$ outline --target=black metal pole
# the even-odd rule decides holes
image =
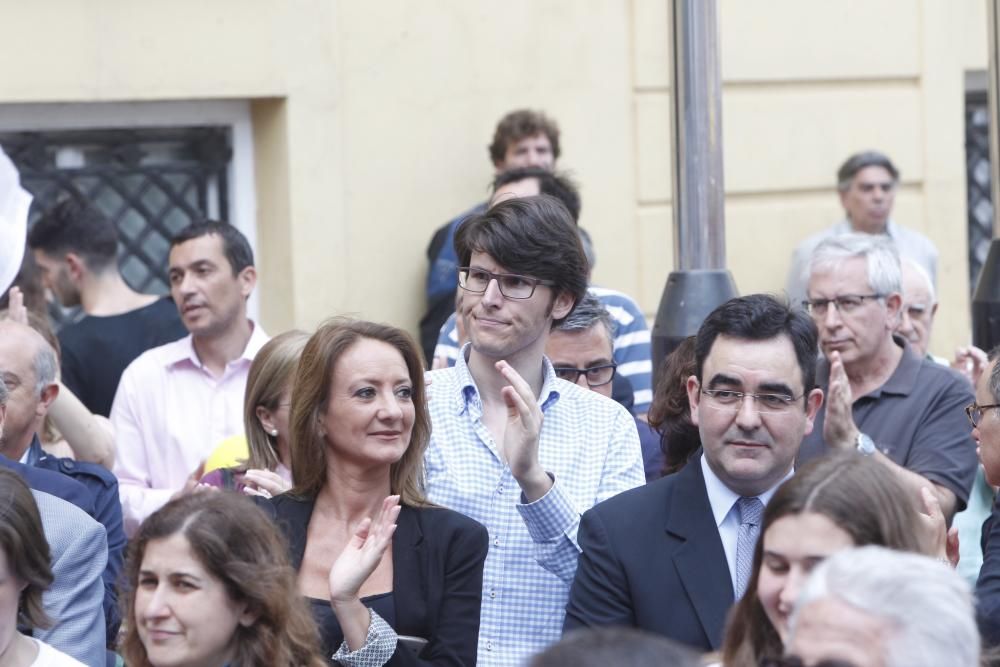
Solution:
[[[705,316],[721,303],[737,295],[736,286],[725,264],[724,189],[723,175],[721,81],[716,0],[670,0],[673,38],[672,101],[674,262],[675,270],[668,276],[652,331],[652,350],[654,371],[657,375],[662,359],[686,337],[695,334]]]

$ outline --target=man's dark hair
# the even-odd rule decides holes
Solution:
[[[885,154],[872,150],[857,153],[851,156],[842,164],[837,173],[838,189],[844,193],[848,190],[856,174],[863,169],[874,166],[881,167],[887,170],[895,183],[899,180],[899,171]]]
[[[804,392],[808,393],[814,388],[818,350],[818,336],[817,329],[812,319],[804,310],[792,308],[786,303],[766,294],[755,294],[732,299],[717,307],[703,322],[698,332],[695,345],[696,377],[702,382],[703,365],[717,337],[721,336],[754,341],[764,341],[786,334],[791,341],[801,370]]]
[[[253,252],[247,239],[235,226],[222,222],[209,220],[193,223],[182,229],[172,238],[170,246],[171,249],[185,242],[209,235],[216,235],[222,238],[224,254],[230,264],[234,276],[238,275],[243,269],[249,266],[254,266]]]
[[[39,250],[58,259],[67,253],[73,253],[80,256],[90,271],[100,272],[116,264],[118,235],[114,224],[95,206],[68,197],[47,211],[36,221],[28,233],[27,244],[33,250]]]
[[[493,164],[497,164],[503,160],[510,144],[541,133],[546,135],[551,146],[554,159],[558,159],[560,155],[559,134],[559,129],[556,123],[541,112],[528,109],[520,109],[508,113],[501,119],[496,128],[493,140],[489,147],[490,158]]]
[[[564,205],[552,196],[544,195],[509,199],[494,206],[484,213],[468,219],[459,226],[455,236],[455,249],[461,266],[469,266],[473,252],[479,251],[489,255],[508,272],[521,274],[553,282],[553,293],[563,291],[570,295],[576,305],[586,293],[587,287],[588,264],[574,224]],[[553,322],[553,326],[559,326],[561,319]]]
[[[603,667],[607,665],[627,665],[631,667],[696,667],[702,664],[699,655],[684,646],[669,639],[633,628],[611,627],[580,628],[568,633],[558,642],[534,657],[528,667]]]
[[[508,184],[531,178],[538,179],[540,193],[552,196],[560,200],[569,212],[574,222],[578,222],[581,210],[581,202],[579,192],[574,182],[565,173],[557,173],[538,167],[522,167],[501,172],[494,179],[492,188],[494,193],[500,188]]]

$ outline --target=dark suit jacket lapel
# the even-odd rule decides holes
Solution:
[[[399,634],[407,634],[426,637],[427,617],[427,579],[422,531],[417,510],[404,506],[398,518],[396,531],[393,536],[392,550],[393,556],[393,588],[397,620],[396,629]]]
[[[707,494],[699,457],[693,457],[688,465],[679,473],[667,509],[666,532],[685,541],[673,552],[673,560],[683,586],[712,645],[717,648],[720,641],[727,611],[734,601],[732,582],[722,543]]]

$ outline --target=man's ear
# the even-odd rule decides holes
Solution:
[[[818,388],[814,388],[808,395],[806,399],[806,404],[805,408],[807,421],[803,436],[808,435],[812,432],[817,414],[825,398],[822,390]]]
[[[690,409],[690,419],[695,426],[699,425],[698,415],[700,406],[700,382],[696,376],[692,375],[687,378],[686,385]]]
[[[60,388],[58,383],[53,382],[53,383],[46,385],[41,391],[38,409],[42,411],[42,415],[46,414],[58,396]]]
[[[69,275],[74,282],[79,282],[82,278],[86,270],[86,265],[82,257],[81,257],[75,253],[69,252],[65,254],[64,258]]]
[[[247,300],[255,287],[257,279],[256,271],[254,266],[247,266],[239,272],[237,278],[240,283],[241,295]]]
[[[553,320],[560,320],[566,317],[575,305],[575,301],[569,293],[561,289],[553,300],[552,315]]]
[[[902,298],[901,294],[897,292],[893,292],[885,297],[887,317],[887,325],[890,331],[895,330],[899,322],[902,306]]]

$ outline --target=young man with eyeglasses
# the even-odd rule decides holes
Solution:
[[[720,647],[727,611],[746,589],[763,510],[779,485],[792,474],[794,460],[803,437],[809,432],[824,395],[815,385],[817,330],[806,314],[763,294],[731,299],[707,316],[698,333],[695,346],[696,373],[686,380],[692,422],[698,427],[703,449],[679,472],[607,500],[584,514],[577,537],[582,551],[567,607],[565,630],[583,626],[629,626],[659,634],[706,652]]]
[[[464,513],[488,527],[491,545],[484,572],[478,659],[480,666],[516,665],[560,638],[566,600],[579,552],[576,535],[580,514],[598,502],[643,483],[642,457],[633,418],[623,407],[590,391],[558,379],[543,351],[551,329],[569,315],[586,291],[587,264],[574,224],[564,205],[547,195],[506,200],[461,225],[456,235],[459,286],[465,291],[459,309],[469,340],[454,367],[431,372],[428,392],[432,434],[425,459],[427,496],[431,501]]]
[[[617,365],[614,355],[614,324],[608,309],[597,297],[588,292],[572,312],[559,326],[552,330],[545,348],[545,353],[552,363],[557,376],[567,381],[589,389],[607,398],[614,399],[613,385],[617,377]],[[641,444],[646,482],[657,479],[661,476],[664,463],[664,454],[660,444],[660,434],[640,418],[634,417]]]
[[[803,462],[832,450],[855,450],[892,468],[912,492],[914,502],[923,505],[923,488],[928,488],[948,520],[966,505],[976,470],[975,452],[961,411],[973,399],[968,384],[956,372],[917,355],[905,339],[895,333],[902,305],[899,252],[889,239],[865,234],[847,234],[829,238],[818,245],[811,259],[806,299],[803,303],[819,329],[820,348],[824,357],[818,369],[818,382],[828,399],[818,415],[816,429],[804,440],[798,460]]]

